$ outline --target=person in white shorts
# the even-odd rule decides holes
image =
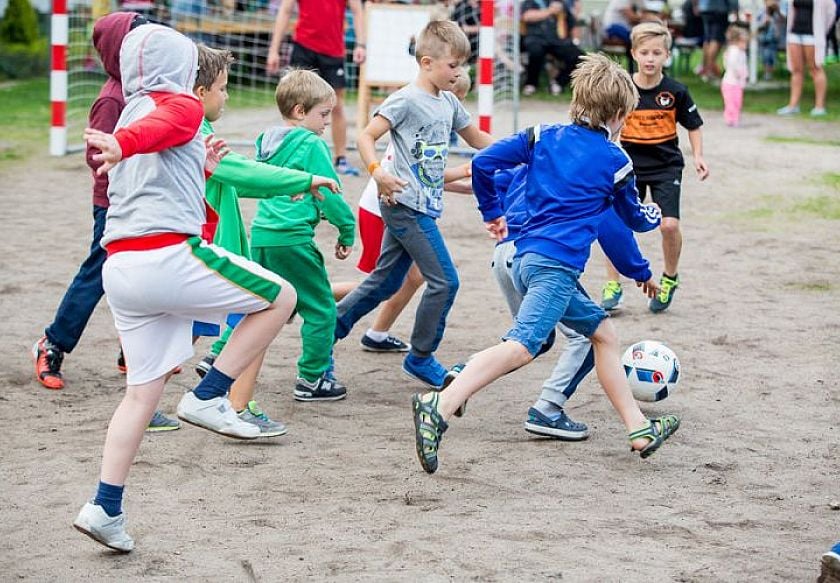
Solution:
[[[204,182],[227,151],[223,143],[209,137],[205,144],[199,131],[203,115],[202,104],[191,94],[197,71],[197,50],[191,40],[171,29],[151,23],[126,35],[121,48],[121,73],[126,104],[113,135],[89,129],[84,132],[88,144],[100,150],[101,172],[110,172],[110,206],[102,244],[108,254],[103,270],[104,289],[123,345],[127,366],[127,391],[110,422],[104,447],[99,485],[94,499],[84,505],[73,526],[105,546],[125,553],[134,549],[134,542],[125,530],[125,516],[121,507],[125,481],[149,420],[157,406],[170,370],[192,355],[191,330],[193,321],[220,322],[229,313],[247,314],[231,338],[225,350],[196,388],[183,397],[177,409],[180,419],[232,438],[256,439],[260,428],[238,418],[226,396],[233,381],[273,339],[290,316],[296,301],[295,289],[281,278],[250,261],[204,242],[215,215],[204,203]]]

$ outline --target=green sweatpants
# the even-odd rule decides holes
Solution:
[[[252,259],[264,267],[284,278],[294,287],[297,293],[296,311],[303,321],[301,329],[302,345],[302,353],[298,361],[298,375],[309,382],[317,380],[329,367],[337,315],[336,306],[327,274],[323,256],[314,242],[292,246],[252,247]]]

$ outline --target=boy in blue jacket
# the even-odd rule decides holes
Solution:
[[[628,74],[602,54],[585,56],[572,76],[571,124],[546,126],[532,140],[525,131],[500,141],[480,152],[473,160],[473,186],[487,230],[500,241],[508,234],[502,204],[493,187],[494,172],[524,164],[528,166],[525,199],[528,216],[516,245],[517,250],[513,265],[518,287],[525,295],[512,329],[503,338],[502,343],[476,354],[445,390],[412,397],[417,455],[424,470],[431,474],[437,470],[439,441],[448,427],[447,421],[474,393],[505,374],[529,363],[537,355],[558,321],[589,338],[593,345],[596,371],[605,392],[627,428],[631,448],[645,458],[652,454],[678,429],[679,419],[673,414],[650,420],[643,415],[632,395],[620,363],[619,343],[605,312],[584,294],[577,283],[605,212],[612,206],[623,222],[639,233],[657,228],[661,217],[657,207],[639,204],[631,160],[613,140],[638,101],[638,93]]]
[[[580,441],[590,436],[586,424],[574,421],[565,413],[564,406],[582,381],[594,369],[594,351],[588,338],[561,323],[556,326],[557,331],[566,337],[566,345],[551,375],[543,384],[540,396],[528,412],[524,427],[528,432],[566,441]],[[514,318],[518,312],[524,296],[516,287],[512,266],[516,251],[516,242],[528,217],[525,198],[527,167],[523,165],[514,169],[497,172],[494,178],[496,192],[502,202],[508,233],[506,238],[496,246],[492,263],[493,272]],[[608,209],[598,228],[598,241],[607,256],[621,273],[637,282],[648,296],[656,293],[656,284],[648,262],[643,256],[631,231],[612,209]],[[535,139],[540,127],[525,130],[530,139]],[[540,352],[549,350],[554,339],[550,337]]]

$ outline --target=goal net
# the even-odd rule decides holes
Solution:
[[[266,73],[266,61],[278,0],[121,0],[68,0],[67,77],[66,121],[69,151],[82,149],[81,134],[86,124],[89,109],[106,77],[91,41],[93,25],[96,19],[112,11],[123,10],[142,13],[151,20],[171,26],[198,42],[232,51],[237,60],[231,66],[229,79],[231,108],[273,107],[273,94],[278,76]],[[494,99],[504,113],[517,111],[518,85],[518,50],[517,3],[513,0],[496,0]],[[356,42],[351,11],[347,10],[345,31],[347,88],[351,101],[358,82],[358,66],[351,61]],[[296,18],[294,13],[280,49],[281,67],[288,64],[291,53],[291,34]],[[510,131],[515,127],[508,122],[495,125],[498,131]]]

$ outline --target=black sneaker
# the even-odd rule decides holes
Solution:
[[[121,347],[117,359],[117,368],[119,373],[124,375],[127,374],[127,368],[123,350]]]
[[[308,402],[311,401],[335,401],[345,399],[347,391],[346,387],[334,380],[332,380],[325,375],[323,375],[313,382],[310,382],[300,377],[297,378],[294,394],[295,400]]]
[[[534,434],[546,436],[565,441],[579,441],[588,438],[589,434],[588,428],[585,424],[576,422],[569,418],[565,411],[561,411],[560,415],[553,419],[546,416],[533,407],[528,410],[528,417],[524,424],[525,430]]]
[[[197,363],[195,367],[195,371],[200,378],[203,378],[210,370],[214,364],[217,357],[218,356],[212,353],[208,353],[202,360]]]
[[[410,346],[396,337],[390,335],[382,341],[376,341],[366,334],[361,337],[360,343],[363,350],[371,352],[387,352],[402,353],[410,350]]]

